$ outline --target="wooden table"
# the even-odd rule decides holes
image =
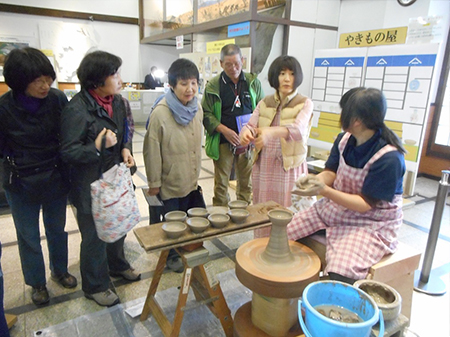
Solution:
[[[246,207],[250,214],[244,223],[238,224],[231,222],[223,228],[215,228],[211,227],[201,233],[193,233],[188,229],[179,239],[169,239],[162,230],[162,223],[134,229],[135,234],[141,246],[148,252],[161,252],[156,268],[146,299],[140,319],[142,321],[146,320],[149,314],[153,314],[157,322],[165,336],[175,337],[179,335],[189,288],[192,287],[196,300],[205,304],[220,321],[227,337],[233,336],[233,320],[218,281],[212,282],[203,264],[207,261],[207,250],[200,245],[204,241],[224,236],[243,232],[271,225],[267,213],[273,209],[285,209],[280,204],[273,202],[262,203]],[[155,296],[171,247],[179,252],[185,267],[173,323],[169,322],[156,300]],[[198,244],[201,246],[189,253],[181,247]]]

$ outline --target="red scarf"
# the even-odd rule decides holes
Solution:
[[[89,92],[91,95],[96,101],[96,102],[106,110],[110,118],[112,118],[113,114],[112,102],[114,97],[115,96],[111,95],[104,97],[99,96],[93,89],[89,89]]]

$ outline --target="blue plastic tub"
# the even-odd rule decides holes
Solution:
[[[304,334],[308,337],[322,337],[326,336],[339,337],[370,337],[371,329],[380,319],[379,337],[384,335],[384,321],[381,312],[372,298],[360,289],[344,283],[336,281],[318,281],[310,284],[304,289],[302,298],[299,302],[299,320]],[[320,305],[328,305],[339,306],[354,312],[364,321],[360,323],[345,323],[333,320],[324,316],[314,308]],[[301,313],[302,306],[305,311],[305,322]]]

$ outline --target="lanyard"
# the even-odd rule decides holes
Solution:
[[[239,108],[241,107],[240,92],[241,86],[239,85],[240,83],[239,81],[238,84],[234,84],[234,86],[230,82],[230,87],[233,92],[235,96],[235,98],[231,112],[232,111],[234,111],[234,107]]]

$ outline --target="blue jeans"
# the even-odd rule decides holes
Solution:
[[[40,239],[39,222],[39,213],[42,206],[43,219],[49,254],[50,270],[57,275],[61,275],[67,272],[68,256],[68,235],[65,230],[67,197],[62,197],[58,199],[43,203],[26,201],[17,193],[6,191],[6,196],[10,206],[15,225],[22,268],[22,270],[26,284],[33,287],[42,286],[46,284],[46,277],[45,266]]]
[[[1,268],[1,263],[0,265],[0,337],[8,337],[10,336],[6,320],[5,318],[3,300],[4,296],[3,277],[2,271]],[[0,259],[1,257],[1,241],[0,243]]]
[[[107,243],[99,239],[92,214],[82,213],[77,211],[77,221],[82,236],[80,256],[80,268],[82,279],[82,289],[85,293],[92,294],[106,291],[109,287],[110,279],[109,272],[121,272],[130,268],[130,264],[126,260],[124,252],[124,243],[126,235],[114,243]]]

